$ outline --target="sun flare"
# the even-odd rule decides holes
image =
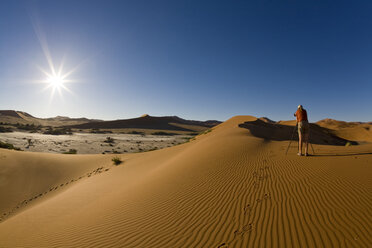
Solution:
[[[41,72],[45,75],[45,79],[40,81],[37,81],[46,84],[46,86],[43,90],[51,89],[51,100],[54,96],[56,91],[62,98],[62,91],[66,91],[70,93],[72,93],[72,91],[66,86],[70,83],[77,82],[74,80],[72,80],[68,78],[70,74],[71,74],[78,68],[76,67],[71,70],[67,72],[63,72],[63,61],[62,61],[60,66],[57,71],[52,62],[50,58],[50,72],[47,71],[40,67],[38,67]]]
[[[47,78],[47,82],[54,88],[59,88],[63,86],[64,82],[64,81],[63,77],[62,77],[58,75],[54,75],[56,76],[51,76]]]
[[[56,92],[60,95],[61,99],[63,99],[63,92],[66,91],[71,94],[74,94],[68,87],[70,84],[78,82],[78,80],[70,78],[71,74],[75,73],[84,61],[80,63],[66,71],[64,67],[65,61],[65,55],[63,55],[59,64],[58,69],[53,61],[45,35],[40,27],[38,22],[35,23],[33,23],[35,32],[37,37],[38,38],[48,66],[48,68],[36,64],[36,66],[40,71],[43,75],[41,80],[33,80],[37,83],[41,83],[45,85],[42,91],[50,90],[50,100],[52,100]]]

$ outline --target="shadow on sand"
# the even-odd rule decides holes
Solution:
[[[298,140],[298,134],[296,129],[295,131],[295,126],[291,126],[283,125],[275,123],[269,123],[258,119],[254,121],[245,122],[238,125],[240,128],[244,128],[249,130],[252,135],[257,137],[262,138],[268,141],[272,140],[279,141],[284,141],[286,140],[290,141],[293,133],[293,140]],[[344,139],[337,136],[332,133],[331,130],[321,127],[316,124],[310,123],[310,138],[309,142],[313,144],[325,145],[344,146],[348,143],[352,145],[358,145],[357,142]]]
[[[312,157],[336,157],[341,156],[339,157],[348,156],[355,156],[368,155],[372,155],[372,152],[359,152],[354,153],[345,153],[341,154],[333,153],[314,154],[309,155]]]

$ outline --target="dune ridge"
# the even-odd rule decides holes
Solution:
[[[213,128],[211,132],[197,136],[195,140],[178,146],[141,154],[120,155],[123,164],[104,173],[82,179],[55,195],[41,199],[34,205],[16,213],[11,217],[0,223],[0,247],[233,247],[370,247],[372,239],[369,235],[372,231],[372,179],[370,173],[372,158],[370,144],[350,147],[315,145],[317,156],[305,158],[295,156],[296,144],[292,144],[289,156],[284,155],[289,141],[269,141],[252,135],[249,130],[238,125],[258,119],[250,116],[237,116]],[[86,156],[81,165],[75,164],[73,173],[77,175],[95,168],[110,164],[111,156],[103,155]],[[5,158],[12,167],[11,156],[17,156],[20,152],[0,150],[0,165],[4,165]],[[67,155],[54,155],[60,169],[68,166]],[[14,195],[22,191],[20,187],[9,185],[8,190]],[[24,157],[19,160],[19,166],[27,166],[23,162],[30,158],[30,153],[24,153]],[[41,161],[47,160],[44,154],[37,154]],[[45,162],[41,169],[50,163]]]
[[[330,132],[339,137],[347,139],[352,139],[357,141],[368,142],[372,142],[372,123],[370,122],[366,123],[360,122],[347,122],[330,119],[325,119],[318,122],[316,123],[320,126],[326,128],[330,130]]]

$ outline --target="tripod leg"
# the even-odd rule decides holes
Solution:
[[[314,156],[315,154],[312,143],[310,143],[313,153]]]
[[[310,131],[312,130],[309,130],[309,135],[308,140],[310,144],[313,154],[314,156],[315,154],[312,143],[310,143],[310,136],[311,132]],[[309,125],[309,127],[310,127],[310,126]]]
[[[292,142],[292,139],[291,139],[286,151],[286,155],[287,155],[289,148]]]
[[[297,128],[297,122],[296,125],[292,133],[292,136],[289,144],[286,151],[286,155],[287,155],[289,148],[293,140],[293,137],[295,132]]]

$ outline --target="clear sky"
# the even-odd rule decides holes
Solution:
[[[0,109],[13,109],[25,111],[38,117],[49,117],[59,115],[107,119],[131,118],[146,113],[157,116],[177,115],[183,118],[204,120],[211,119],[225,120],[239,114],[269,117],[275,120],[291,120],[298,104],[302,104],[308,111],[310,121],[331,118],[349,121],[372,121],[372,5],[371,1],[176,1],[125,1],[95,0],[25,1],[8,0],[0,2]],[[62,75],[75,68],[65,79],[64,85],[69,91],[62,88],[51,97],[53,87],[43,90],[48,85],[38,82],[47,78],[40,68],[51,74],[48,58],[57,69],[64,60]]]

